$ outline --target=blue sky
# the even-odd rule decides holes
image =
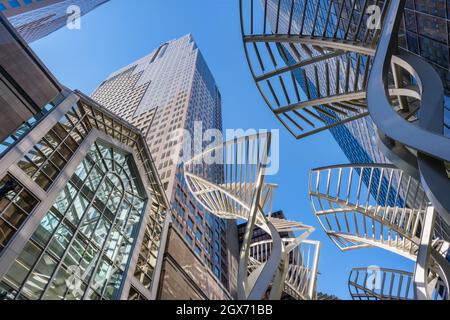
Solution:
[[[31,45],[41,59],[62,83],[72,89],[78,89],[89,95],[112,72],[149,53],[163,42],[192,33],[215,78],[222,95],[223,129],[231,128],[280,129],[280,173],[269,180],[280,185],[276,195],[274,208],[283,209],[287,217],[316,227],[316,231],[310,238],[322,241],[319,269],[320,273],[318,287],[320,291],[343,298],[349,298],[347,281],[351,268],[375,265],[412,271],[412,263],[391,253],[377,249],[367,249],[343,253],[325,236],[312,212],[308,194],[308,175],[311,168],[348,162],[344,155],[328,132],[297,141],[281,126],[265,104],[252,80],[244,54],[240,32],[238,0],[112,0],[82,18],[82,30],[69,30],[64,28]]]

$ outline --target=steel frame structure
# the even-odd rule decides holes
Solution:
[[[367,165],[337,166],[311,170],[310,195],[314,210],[324,230],[342,251],[375,246],[380,247],[416,261],[416,267],[413,277],[415,299],[430,299],[437,296],[448,300],[450,265],[446,257],[448,250],[448,226],[450,222],[450,181],[447,169],[450,161],[450,140],[443,135],[443,85],[436,71],[421,58],[397,50],[397,36],[406,0],[392,1],[365,0],[361,4],[356,1],[350,3],[350,11],[343,15],[344,1],[329,1],[324,7],[320,1],[272,0],[240,0],[241,28],[245,52],[252,76],[265,101],[282,124],[298,139],[369,115],[378,129],[378,145],[394,165]],[[365,10],[372,4],[380,5],[379,25],[370,29],[367,23],[372,13]],[[343,172],[348,174],[346,196],[341,189]],[[327,189],[323,190],[319,181],[321,174],[327,176]],[[334,179],[338,186],[335,194],[330,193],[330,182]],[[392,295],[378,295],[372,292],[372,298],[393,299]],[[365,188],[367,192],[365,199],[360,198],[359,192]],[[359,175],[357,187],[352,187],[352,179]],[[388,184],[388,190],[382,190],[383,178]],[[416,189],[418,193],[410,194],[410,188]],[[337,170],[339,175],[333,175],[332,170]],[[316,175],[316,184],[311,180]],[[372,179],[379,180],[378,186]]]
[[[367,90],[369,113],[380,132],[380,139],[387,154],[393,163],[402,168],[407,168],[413,176],[419,177],[432,204],[449,225],[450,223],[450,200],[447,195],[450,188],[450,181],[446,168],[446,163],[450,162],[450,140],[443,135],[444,119],[443,107],[444,91],[443,85],[436,71],[428,64],[421,59],[409,53],[397,53],[396,39],[393,35],[400,24],[405,1],[391,1],[386,19],[391,22],[384,27],[372,68],[383,72],[371,72]],[[390,86],[394,86],[401,91],[397,103],[386,96],[386,89]]]
[[[271,217],[271,209],[274,190],[277,186],[265,182],[265,169],[270,151],[271,135],[267,133],[237,138],[211,148],[184,163],[184,175],[186,183],[194,198],[210,212],[220,218],[229,219],[239,219],[248,221],[240,256],[238,275],[238,299],[260,300],[267,296],[271,299],[280,299],[283,290],[287,289],[297,297],[304,299],[315,299],[315,291],[320,243],[316,241],[305,241],[315,228],[300,223]],[[255,243],[251,242],[255,225],[271,236],[272,240]],[[286,239],[280,237],[280,232],[288,232],[293,235],[295,231],[300,232],[300,236]],[[302,249],[310,247],[306,259],[302,254]]]
[[[417,251],[420,239],[420,227],[423,222],[427,204],[427,200],[424,192],[417,181],[410,177],[406,177],[401,171],[390,165],[342,165],[315,169],[311,170],[309,190],[313,210],[320,224],[332,241],[343,251],[376,246],[380,247],[413,260]],[[386,173],[390,177],[387,193],[382,182]],[[364,183],[363,178],[369,176],[368,188]],[[400,175],[397,183],[393,183],[395,175]],[[416,205],[412,208],[408,207],[407,203]]]

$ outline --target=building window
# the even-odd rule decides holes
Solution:
[[[32,195],[11,176],[7,175],[0,181],[0,252],[5,248],[14,235],[20,228],[27,219],[38,203],[38,200]]]
[[[206,225],[206,234],[210,240],[211,239],[212,239],[213,236],[212,231],[209,225]]]
[[[33,116],[25,122],[17,129],[7,137],[4,141],[0,143],[0,158],[4,154],[9,150],[39,123],[42,118],[49,112],[53,110],[57,101],[62,98],[59,94],[58,97],[53,100],[56,102],[52,102],[48,104],[39,112]],[[1,7],[4,4],[0,3],[0,11],[2,11]]]
[[[194,250],[196,255],[200,257],[201,255],[201,251],[202,251],[198,244],[197,243]]]
[[[69,181],[59,195],[18,257],[2,280],[1,286],[5,291],[1,294],[10,299],[27,299],[31,300],[44,299],[54,300],[99,299],[117,299],[123,278],[145,206],[145,193],[131,157],[98,141],[92,147]]]
[[[188,228],[192,231],[193,229],[194,224],[193,220],[189,217],[187,221]]]
[[[177,213],[177,214],[181,219],[181,221],[184,221],[185,214],[185,210],[184,209],[181,205],[178,200],[175,200],[174,203],[175,210]]]
[[[16,8],[20,7],[20,5],[17,0],[9,0],[9,3],[12,8]]]
[[[201,242],[202,238],[202,234],[201,230],[197,228],[196,233],[196,239]]]
[[[218,277],[220,277],[220,271],[218,267],[216,266],[214,266],[214,274]]]
[[[218,241],[216,241],[218,240],[214,241],[214,249],[217,251],[221,250],[220,249],[220,245]]]

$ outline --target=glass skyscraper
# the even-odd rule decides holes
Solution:
[[[184,238],[189,247],[197,254],[212,271],[218,279],[227,288],[235,284],[233,269],[236,262],[237,250],[237,236],[227,237],[236,227],[234,222],[227,222],[214,217],[198,205],[190,193],[184,181],[179,163],[184,140],[174,135],[177,129],[186,129],[193,136],[197,124],[201,123],[202,130],[198,129],[201,135],[208,129],[222,130],[221,96],[214,79],[200,51],[197,47],[191,34],[162,44],[147,56],[111,74],[92,94],[92,98],[123,119],[139,128],[145,135],[167,195],[174,209],[173,223]],[[195,139],[203,140],[202,136],[194,136]]]
[[[73,15],[73,11],[68,9],[72,6],[79,6],[81,16],[86,14],[109,0],[0,0],[0,10],[9,20],[23,38],[29,43],[38,40],[67,25],[68,18]]]
[[[445,134],[450,137],[450,2],[446,0],[407,0],[404,11],[404,18],[400,26],[399,41],[399,47],[410,52],[420,56],[433,66],[440,76],[444,86],[446,96],[445,99]],[[347,21],[351,11],[351,6],[348,4],[344,6],[341,18]],[[356,4],[354,11],[361,10],[362,5],[362,1]],[[335,8],[342,1],[333,0],[335,3]],[[385,1],[379,1],[381,5]]]

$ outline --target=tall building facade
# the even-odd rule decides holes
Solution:
[[[0,34],[1,38],[0,45],[0,89],[1,93],[0,98],[0,103],[2,107],[2,117],[0,117],[0,141],[9,138],[9,143],[13,144],[15,140],[10,137],[11,132],[14,132],[19,126],[24,130],[20,131],[24,134],[28,127],[27,123],[32,117],[35,121],[45,113],[50,101],[57,99],[63,87],[58,82],[39,60],[39,59],[26,44],[7,19],[0,15]],[[0,144],[0,154],[4,151]]]
[[[271,236],[259,227],[255,227],[252,234],[252,238],[251,243],[255,243],[267,240],[272,240]],[[239,247],[241,247],[244,241],[245,234],[247,225],[247,221],[238,225],[238,235]],[[282,219],[287,219],[283,211],[276,211],[271,214],[271,218]],[[292,232],[284,231],[279,233],[281,238],[294,238],[295,236]]]
[[[70,18],[74,16],[77,12],[73,10],[73,6],[78,6],[80,15],[84,15],[110,0],[0,0],[0,11],[5,15],[20,34],[28,43],[38,40],[65,26]]]
[[[426,59],[436,70],[442,78],[447,95],[450,95],[450,2],[446,0],[408,0],[405,7],[403,28],[406,32],[405,37],[401,39],[400,46]],[[450,102],[447,106],[450,108]]]
[[[18,14],[23,13],[41,8],[57,3],[65,1],[66,0],[0,0],[0,11],[7,17],[14,16]]]
[[[164,43],[147,56],[111,74],[93,93],[92,98],[125,120],[139,128],[145,135],[159,172],[163,184],[175,212],[172,217],[174,225],[182,235],[188,245],[205,263],[225,287],[233,286],[237,255],[237,234],[234,238],[229,236],[236,227],[234,223],[217,219],[203,209],[191,195],[184,181],[179,160],[182,155],[183,137],[173,135],[179,129],[187,129],[196,140],[201,140],[206,129],[222,129],[221,96],[214,79],[201,53],[190,34],[178,39]],[[201,134],[194,135],[194,131]]]
[[[172,224],[168,231],[164,256],[161,262],[162,264],[159,288],[157,298],[159,300],[230,300],[233,298],[228,288],[218,281],[215,275],[192,248],[187,247],[181,232]]]

